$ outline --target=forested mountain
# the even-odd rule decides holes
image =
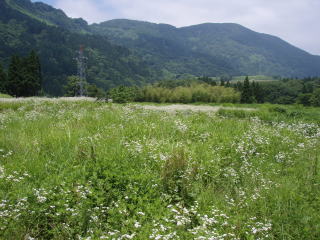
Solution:
[[[126,20],[113,20],[99,24],[94,24],[90,26],[92,30],[95,34],[105,35],[111,40],[129,48],[134,50],[140,56],[151,66],[153,66],[162,71],[165,77],[172,77],[178,75],[185,75],[187,74],[199,76],[203,75],[216,76],[227,73],[231,75],[239,75],[240,71],[232,66],[231,61],[228,61],[225,57],[194,50],[192,46],[188,46],[187,42],[184,39],[184,35],[180,34],[178,29],[172,26],[164,24],[156,24],[145,22]]]
[[[85,45],[85,53],[88,58],[87,74],[89,83],[93,83],[102,88],[107,89],[119,85],[137,85],[162,79],[169,79],[184,78],[190,76],[220,76],[225,74],[234,75],[253,75],[260,74],[287,77],[299,77],[320,75],[320,57],[312,55],[291,45],[276,37],[255,32],[236,24],[216,24],[210,23],[187,27],[177,28],[169,25],[127,20],[113,20],[97,24],[88,25],[83,19],[73,19],[66,16],[64,12],[43,3],[33,3],[29,0],[0,0],[0,61],[7,67],[11,56],[15,54],[20,55],[26,55],[33,49],[39,54],[42,66],[45,91],[54,95],[62,95],[67,76],[73,75],[77,73],[75,58],[80,45]]]
[[[47,24],[51,26],[58,26],[71,31],[76,32],[81,32],[85,33],[89,32],[88,25],[86,21],[81,18],[75,19],[69,18],[62,10],[56,9],[51,6],[41,2],[37,2],[33,3],[29,0],[5,0],[10,7],[22,13],[27,15],[32,18]]]
[[[87,74],[89,83],[93,83],[102,88],[107,89],[121,84],[125,85],[140,84],[152,79],[147,66],[138,58],[131,53],[127,48],[111,44],[106,37],[80,33],[70,31],[65,28],[46,23],[37,17],[31,16],[31,12],[26,13],[22,11],[22,4],[12,7],[12,3],[24,3],[31,6],[43,6],[41,5],[33,4],[28,0],[12,0],[8,1],[0,0],[0,61],[8,65],[11,56],[15,54],[20,55],[27,55],[31,50],[35,50],[39,54],[42,66],[44,85],[45,91],[53,95],[59,95],[63,94],[63,87],[66,83],[66,77],[77,73],[75,58],[80,45],[85,45],[85,53],[88,58]],[[67,21],[73,22],[72,18]]]
[[[291,45],[277,37],[265,34],[258,33],[237,24],[226,23],[222,24],[212,23],[207,23],[188,27],[178,28],[169,25],[127,20],[113,20],[98,24],[92,24],[91,28],[94,33],[107,36],[113,41],[134,49],[152,63],[163,67],[174,73],[181,72],[199,75],[199,71],[203,75],[214,76],[228,68],[227,73],[231,74],[250,75],[274,75],[292,77],[314,76],[320,74],[320,57],[312,55]]]

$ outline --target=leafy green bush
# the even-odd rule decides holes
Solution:
[[[286,113],[287,111],[287,109],[283,107],[278,106],[275,106],[268,109],[270,110],[268,111],[281,113]]]
[[[118,103],[122,103],[133,102],[136,98],[138,95],[137,91],[139,90],[136,88],[123,86],[119,86],[119,87],[111,89],[108,94],[108,97],[114,101],[112,102]]]
[[[312,105],[315,106],[320,106],[320,88],[316,89],[315,89],[312,95],[311,100],[310,100]]]
[[[205,102],[220,103],[224,102],[228,103],[236,103],[240,101],[240,95],[237,91],[232,88],[227,88],[219,86],[213,86],[206,84],[192,84],[191,86],[183,87],[185,86],[180,86],[173,88],[166,88],[154,86],[148,86],[143,89],[143,96],[144,101],[150,102],[167,103],[184,103]]]

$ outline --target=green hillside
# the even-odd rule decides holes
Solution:
[[[76,19],[70,18],[62,11],[43,3],[33,3],[29,0],[0,0],[0,61],[7,67],[13,54],[26,55],[33,49],[37,51],[40,56],[43,69],[45,91],[53,95],[62,95],[67,76],[76,74],[77,70],[74,59],[79,45],[85,45],[88,59],[88,81],[102,88],[107,89],[120,85],[138,85],[162,79],[184,79],[196,76],[205,76],[218,77],[224,75],[240,76],[251,75],[260,75],[290,77],[304,77],[320,75],[320,58],[295,47],[276,37],[270,35],[258,33],[236,24],[219,24],[209,23],[187,27],[179,28],[170,25],[120,19],[89,25],[82,19]]]
[[[12,8],[24,14],[28,15],[28,16],[44,23],[51,26],[58,26],[71,31],[76,32],[88,33],[89,31],[87,22],[81,18],[73,19],[68,17],[62,10],[56,9],[48,5],[41,2],[37,2],[33,3],[29,0],[5,0],[8,5]]]
[[[258,33],[237,24],[227,23],[223,24],[209,23],[187,27],[177,28],[169,25],[127,20],[113,20],[98,24],[93,24],[91,27],[94,33],[107,36],[112,40],[135,50],[142,55],[148,56],[150,61],[175,73],[182,71],[193,74],[197,73],[196,69],[204,75],[214,76],[217,75],[219,70],[223,71],[227,67],[227,73],[233,75],[266,75],[295,76],[300,77],[318,75],[320,74],[320,57],[311,55],[303,50],[299,49],[276,37],[270,35]],[[190,61],[195,65],[191,69],[187,66]],[[217,67],[212,69],[212,63]],[[183,59],[186,55],[190,58]]]
[[[178,34],[179,30],[172,26],[164,24],[156,24],[145,22],[126,20],[114,20],[98,24],[94,24],[90,26],[93,33],[106,36],[114,42],[119,43],[133,50],[146,61],[148,62],[149,66],[153,67],[161,71],[164,77],[178,77],[182,75],[204,75],[215,76],[227,73],[233,75],[237,75],[241,73],[238,70],[232,66],[230,61],[227,61],[224,57],[211,55],[197,51],[193,51],[183,40],[183,36]]]
[[[84,45],[86,48],[85,53],[88,58],[88,63],[87,74],[89,83],[93,83],[102,88],[107,89],[122,84],[128,85],[137,84],[142,84],[151,79],[150,72],[143,62],[132,54],[127,48],[122,47],[112,44],[103,36],[95,36],[91,34],[82,34],[69,31],[60,27],[51,26],[43,21],[39,21],[36,17],[30,17],[30,12],[26,14],[12,6],[12,0],[9,6],[6,1],[0,1],[0,7],[1,11],[0,20],[0,61],[8,65],[11,56],[15,54],[20,55],[27,55],[33,49],[37,51],[40,56],[44,78],[44,87],[46,92],[55,95],[59,95],[63,94],[63,87],[66,83],[66,77],[77,73],[75,58],[80,45]],[[26,0],[22,2],[30,2]],[[14,1],[18,3],[21,1]]]

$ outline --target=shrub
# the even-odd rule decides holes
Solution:
[[[188,196],[188,183],[186,173],[187,175],[188,162],[188,158],[186,153],[183,149],[179,149],[174,152],[166,161],[163,167],[161,175],[162,182],[165,189],[167,191],[170,193],[177,193],[179,196],[184,198]]]
[[[165,103],[182,103],[205,102],[214,102],[218,103],[223,102],[236,103],[240,101],[240,93],[235,90],[231,88],[227,88],[219,86],[213,86],[206,84],[194,84],[190,86],[181,86],[173,88],[169,88],[149,86],[143,89],[144,98],[143,96],[144,101],[152,102]]]
[[[109,91],[108,96],[109,98],[113,99],[114,102],[119,103],[125,103],[134,101],[136,98],[137,93],[137,89],[132,87],[120,86],[121,87],[114,88]]]
[[[310,100],[312,105],[315,106],[320,106],[320,88],[316,89],[315,89],[312,95],[311,100]]]

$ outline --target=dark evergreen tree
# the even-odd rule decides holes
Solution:
[[[13,96],[20,97],[25,97],[34,96],[39,94],[41,90],[41,83],[42,83],[40,62],[38,56],[33,50],[27,57],[23,58],[16,56],[12,56],[8,71],[8,75],[6,87],[7,93]]]
[[[19,57],[15,55],[11,57],[11,59],[8,71],[8,76],[6,90],[7,88],[7,93],[13,96],[19,97],[22,96],[23,88],[23,62],[20,57]]]
[[[304,94],[308,93],[308,92],[305,82],[303,82],[302,94]]]
[[[311,99],[313,98],[313,94],[309,93],[303,93],[299,94],[299,95],[296,100],[298,104],[303,104],[305,106],[309,106],[313,103],[311,103]]]
[[[316,88],[318,89],[315,89],[313,93],[311,98],[311,102],[313,106],[317,106],[320,107],[320,88]]]
[[[243,84],[239,81],[238,81],[235,86],[236,90],[239,90],[237,91],[242,92],[243,88]]]
[[[243,89],[241,95],[241,103],[251,103],[253,102],[252,95],[252,89],[251,89],[249,80],[248,75],[245,79],[243,86]]]
[[[35,96],[39,94],[41,90],[42,82],[41,69],[40,62],[39,58],[35,52],[36,51],[31,51],[31,52],[28,57],[27,56],[24,60],[24,89],[23,96]]]
[[[0,65],[0,93],[7,93],[7,89],[6,91],[7,85],[7,77],[5,72],[1,64]]]
[[[263,103],[264,101],[264,97],[263,90],[259,84],[254,82],[253,81],[251,89],[252,87],[253,96],[254,100],[258,103]]]
[[[227,81],[226,85],[224,86],[228,87],[231,87],[230,81]]]

